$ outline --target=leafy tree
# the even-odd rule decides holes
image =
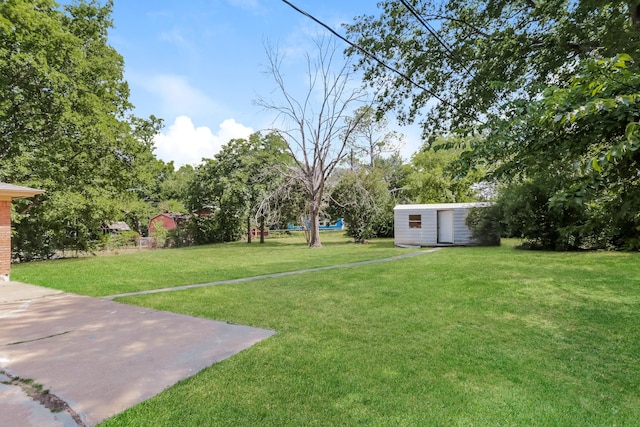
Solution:
[[[494,130],[477,153],[495,166],[492,174],[517,184],[524,182],[537,188],[544,186],[543,194],[535,195],[543,209],[529,219],[527,226],[535,235],[535,222],[542,222],[546,212],[561,212],[564,217],[577,218],[554,225],[556,235],[545,240],[544,247],[592,246],[601,247],[640,247],[640,179],[638,175],[640,168],[640,74],[637,67],[625,53],[610,59],[587,60],[567,87],[553,87],[548,89],[540,100],[526,104],[514,102],[500,114],[492,117],[490,123]]]
[[[320,247],[319,220],[327,180],[347,154],[348,142],[359,123],[358,119],[352,121],[349,109],[355,104],[364,100],[365,92],[353,83],[353,73],[348,62],[336,65],[336,45],[323,39],[315,41],[318,53],[314,61],[310,55],[306,57],[308,86],[306,94],[300,98],[296,98],[286,84],[282,71],[283,58],[276,50],[267,49],[268,64],[267,71],[274,79],[281,97],[279,101],[261,99],[256,102],[266,109],[274,111],[283,119],[282,129],[275,130],[286,143],[295,164],[285,173],[300,183],[306,194],[310,224],[309,247]]]
[[[423,123],[426,134],[442,128],[461,133],[477,130],[484,137],[472,142],[471,150],[462,153],[462,160],[470,168],[485,164],[494,177],[510,181],[501,202],[515,215],[510,230],[524,235],[536,245],[558,249],[581,247],[639,247],[637,128],[638,116],[638,67],[630,60],[640,55],[640,1],[528,1],[487,0],[474,2],[384,1],[381,17],[361,17],[348,29],[361,45],[404,73],[402,78],[366,56],[359,62],[371,84],[385,83],[379,99],[383,111],[398,108],[401,119],[412,122],[426,107],[430,112]],[[437,32],[429,27],[429,22],[436,24]]]
[[[131,107],[128,101],[128,85],[123,79],[123,59],[107,42],[112,2],[108,1],[103,5],[93,2],[78,1],[61,9],[51,0],[13,0],[0,2],[0,160],[2,164],[0,180],[43,188],[48,192],[32,201],[16,201],[14,255],[22,259],[50,256],[54,251],[67,248],[76,251],[91,250],[101,224],[119,216],[119,202],[132,198],[127,189],[139,187],[140,164],[151,158],[149,144],[134,135],[132,122],[126,116]]]
[[[457,162],[464,150],[458,149],[444,149],[434,150],[427,146],[413,155],[409,163],[404,168],[404,178],[402,182],[402,195],[413,203],[443,203],[466,202],[477,200],[477,196],[471,185],[482,180],[483,174],[480,170],[467,172],[462,176],[457,176]],[[447,140],[441,139],[440,144],[446,144]]]
[[[156,246],[162,248],[166,247],[171,230],[168,230],[160,221],[156,221],[158,222],[153,224],[153,230],[150,234],[153,238]]]
[[[480,245],[487,246],[499,246],[502,232],[501,227],[502,214],[500,205],[495,204],[487,207],[477,208],[472,208],[465,219],[465,223],[471,231],[473,241]]]
[[[206,159],[204,164],[197,168],[189,195],[188,206],[193,212],[210,211],[214,213],[208,218],[199,219],[197,228],[202,239],[207,240],[206,233],[210,233],[209,241],[228,241],[237,240],[242,233],[243,224],[247,224],[247,233],[250,239],[251,222],[258,212],[263,200],[279,186],[282,178],[280,165],[288,158],[285,152],[285,143],[275,134],[262,135],[256,132],[247,139],[234,139],[228,142],[213,159]]]
[[[537,176],[533,179],[528,179],[523,182],[514,182],[502,190],[498,201],[498,205],[503,217],[503,233],[509,237],[516,237],[525,239],[525,247],[532,248],[559,250],[570,250],[579,248],[583,243],[580,233],[576,232],[577,226],[585,220],[584,210],[578,206],[568,207],[550,205],[549,201],[558,187],[556,179],[558,175],[548,176],[543,174]]]
[[[147,235],[148,233],[149,220],[154,216],[158,214],[158,209],[154,207],[151,203],[145,201],[138,198],[130,198],[119,203],[120,213],[115,219],[124,221],[134,230],[141,235]]]
[[[382,234],[387,234],[389,221],[392,217],[392,201],[386,184],[380,171],[374,170],[361,169],[357,171],[348,171],[343,174],[338,184],[332,189],[328,212],[333,217],[342,217],[345,221],[348,235],[354,238],[354,242],[361,242],[377,236],[382,229]],[[391,211],[391,218],[388,217]]]
[[[189,187],[193,181],[195,174],[195,170],[193,166],[187,164],[182,166],[177,170],[175,170],[172,160],[171,162],[167,163],[157,180],[159,187],[159,201],[167,201],[174,200],[186,204]]]
[[[379,171],[382,175],[382,179],[386,184],[391,197],[398,203],[402,203],[407,201],[402,187],[404,184],[408,170],[405,166],[404,160],[400,154],[397,152],[386,158],[381,157],[376,159],[375,164],[375,169]]]
[[[421,0],[400,1],[386,0],[379,3],[380,16],[359,16],[347,29],[349,38],[384,62],[385,66],[355,48],[348,51],[353,57],[359,58],[359,67],[365,72],[365,80],[375,87],[381,87],[378,102],[382,111],[395,110],[403,123],[421,119],[426,133],[436,135],[443,129],[462,131],[471,129],[505,102],[513,99],[534,100],[547,85],[565,82],[579,61],[597,55],[608,58],[623,51],[637,58],[640,53],[640,2],[633,0],[602,1],[592,0],[569,1],[565,0],[540,1],[536,0],[483,0],[468,2]],[[403,76],[389,70],[385,65],[400,71]],[[430,112],[423,116],[423,108]]]

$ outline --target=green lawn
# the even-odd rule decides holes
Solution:
[[[175,249],[144,251],[116,255],[65,259],[12,265],[11,279],[90,296],[105,296],[131,292],[245,277],[382,258],[406,253],[406,249],[394,248],[392,239],[381,239],[365,245],[355,244],[341,233],[322,233],[323,247],[320,251],[307,248],[304,239],[301,235],[289,238],[267,239],[265,244],[240,242]]]
[[[398,261],[295,276],[121,299],[126,303],[276,330],[278,334],[173,386],[161,394],[103,423],[107,426],[317,425],[410,426],[435,425],[638,426],[640,407],[640,254],[604,252],[555,253],[514,250],[512,241],[498,248],[453,248]],[[397,254],[386,242],[365,247],[338,242],[318,250],[295,249],[311,257],[300,265],[335,256],[339,262],[371,250],[376,256],[387,250]],[[279,265],[279,255],[293,251],[283,247],[251,247],[247,253]],[[222,254],[238,250],[234,244],[204,249]],[[126,256],[96,259],[98,263]],[[129,275],[139,274],[133,265]],[[57,263],[41,263],[47,268]],[[92,290],[95,294],[112,293]]]

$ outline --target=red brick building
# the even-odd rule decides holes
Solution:
[[[0,181],[0,281],[8,281],[10,276],[11,252],[11,201],[15,198],[26,198],[45,192],[41,190],[4,183]]]

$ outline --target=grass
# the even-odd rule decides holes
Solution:
[[[640,415],[640,269],[639,254],[609,253],[555,253],[518,251],[508,244],[498,248],[454,248],[395,262],[233,285],[126,298],[124,302],[203,317],[274,329],[279,334],[181,382],[153,398],[105,422],[104,426],[295,425],[369,425],[383,426],[452,425],[637,426]]]
[[[323,247],[320,251],[307,248],[302,236],[276,239],[267,239],[265,244],[240,242],[176,249],[145,251],[109,256],[75,258],[12,265],[12,279],[24,282],[91,296],[104,296],[137,291],[200,283],[339,264],[393,256],[408,251],[394,248],[392,239],[373,240],[369,245],[354,244],[341,233],[327,233],[322,235]]]
[[[640,409],[640,254],[604,252],[562,253],[519,251],[510,242],[498,248],[453,248],[398,261],[236,284],[125,298],[119,301],[163,310],[276,330],[278,334],[169,388],[162,393],[104,422],[105,426],[369,425],[380,426],[453,425],[638,426]],[[383,257],[405,252],[385,241],[356,246],[336,236],[320,250],[308,250],[294,240],[271,242],[264,246],[237,244],[19,265],[12,277],[65,289],[94,296],[184,283],[212,280]]]

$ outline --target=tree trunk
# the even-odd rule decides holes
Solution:
[[[264,223],[265,219],[264,216],[261,216],[260,219],[260,244],[263,244],[264,242]]]
[[[309,242],[309,247],[322,247],[319,232],[319,223],[320,203],[319,199],[312,201],[310,209],[309,228],[310,237]]]
[[[251,223],[251,220],[249,216],[247,219],[247,243],[252,243]]]

